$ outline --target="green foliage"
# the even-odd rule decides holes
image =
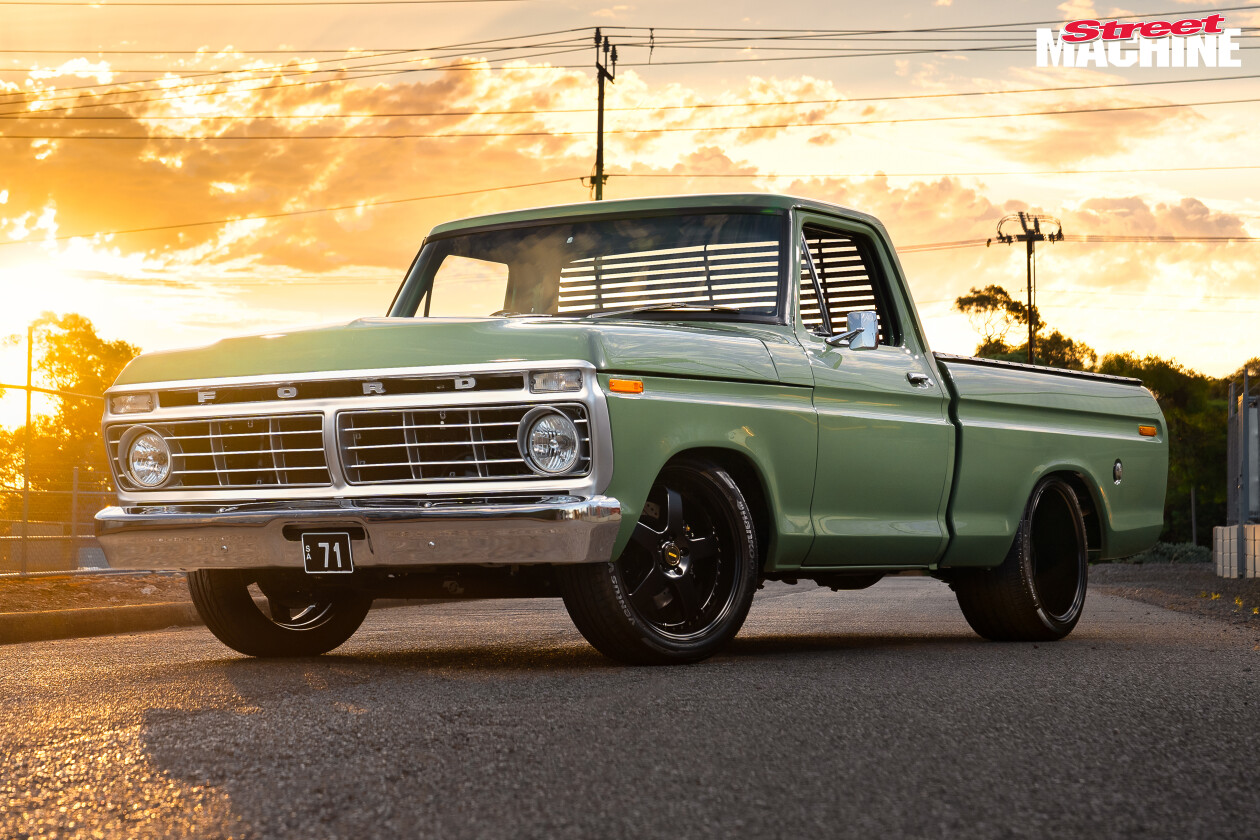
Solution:
[[[1241,379],[1244,369],[1252,379],[1260,379],[1260,357],[1254,357],[1246,362],[1227,379]]]
[[[956,298],[955,308],[967,315],[972,325],[983,337],[982,346],[989,346],[994,353],[1004,352],[1006,337],[1014,327],[1020,324],[1027,325],[1029,317],[1028,306],[1014,299],[1002,286],[990,285],[982,289],[972,287],[968,294]],[[1034,330],[1039,330],[1044,324],[1037,309],[1033,307]]]
[[[1087,371],[1094,370],[1098,357],[1095,350],[1082,342],[1064,336],[1060,331],[1054,330],[1050,335],[1038,337],[1036,344],[1036,364],[1060,368]],[[975,351],[976,356],[1006,361],[1027,362],[1027,343],[1016,346],[1008,346],[999,342],[984,342]]]
[[[1144,563],[1211,563],[1213,554],[1209,548],[1191,543],[1185,542],[1181,543],[1159,542],[1146,552],[1126,559],[1122,562],[1135,564]]]
[[[958,297],[955,302],[955,309],[966,314],[972,325],[983,338],[975,356],[1006,361],[1026,362],[1028,358],[1027,342],[1020,345],[1008,345],[1005,338],[1017,324],[1029,325],[1029,311],[1026,305],[1017,301],[1001,286],[989,285],[983,289],[971,288],[968,294]],[[1078,370],[1092,370],[1097,361],[1097,353],[1087,345],[1066,336],[1056,329],[1049,335],[1035,338],[1035,363],[1048,366]],[[1031,311],[1035,336],[1045,325],[1035,305]]]
[[[70,490],[76,468],[81,489],[105,487],[111,479],[100,432],[103,403],[98,399],[63,397],[55,414],[33,418],[30,440],[30,484],[33,491]],[[125,341],[108,341],[98,336],[90,320],[78,314],[57,315],[45,312],[34,324],[35,383],[44,387],[90,396],[100,396],[139,349]],[[18,488],[22,482],[26,428],[0,429],[0,484]],[[40,495],[38,505],[32,505],[32,518],[49,522],[66,521],[70,516],[68,495]],[[16,519],[21,504],[20,495],[6,494],[0,497],[0,519]]]

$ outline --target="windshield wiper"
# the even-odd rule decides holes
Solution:
[[[509,310],[500,310],[491,314],[490,317],[530,317],[549,318],[553,316],[549,313],[526,313]]]
[[[704,312],[740,313],[741,309],[721,306],[706,306],[682,303],[662,303],[649,305],[617,310],[596,312],[585,316],[590,319],[624,317],[645,312],[664,310],[672,310]]]

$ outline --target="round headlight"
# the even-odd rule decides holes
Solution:
[[[171,470],[171,454],[169,446],[161,436],[152,430],[143,430],[131,438],[127,448],[126,461],[130,477],[140,486],[151,488],[160,486],[169,478]]]
[[[580,451],[578,430],[572,420],[560,411],[550,408],[535,408],[525,415],[521,422],[518,437],[518,445],[522,455],[533,469],[543,474],[556,475],[571,471],[579,461]]]

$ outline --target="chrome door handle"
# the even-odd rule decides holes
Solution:
[[[935,384],[931,377],[925,374],[917,372],[908,372],[906,375],[908,382],[912,385],[919,388],[932,388]]]

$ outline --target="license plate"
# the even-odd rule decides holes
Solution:
[[[305,572],[312,574],[353,573],[353,565],[350,534],[346,532],[310,532],[301,534],[301,542],[304,560]]]

